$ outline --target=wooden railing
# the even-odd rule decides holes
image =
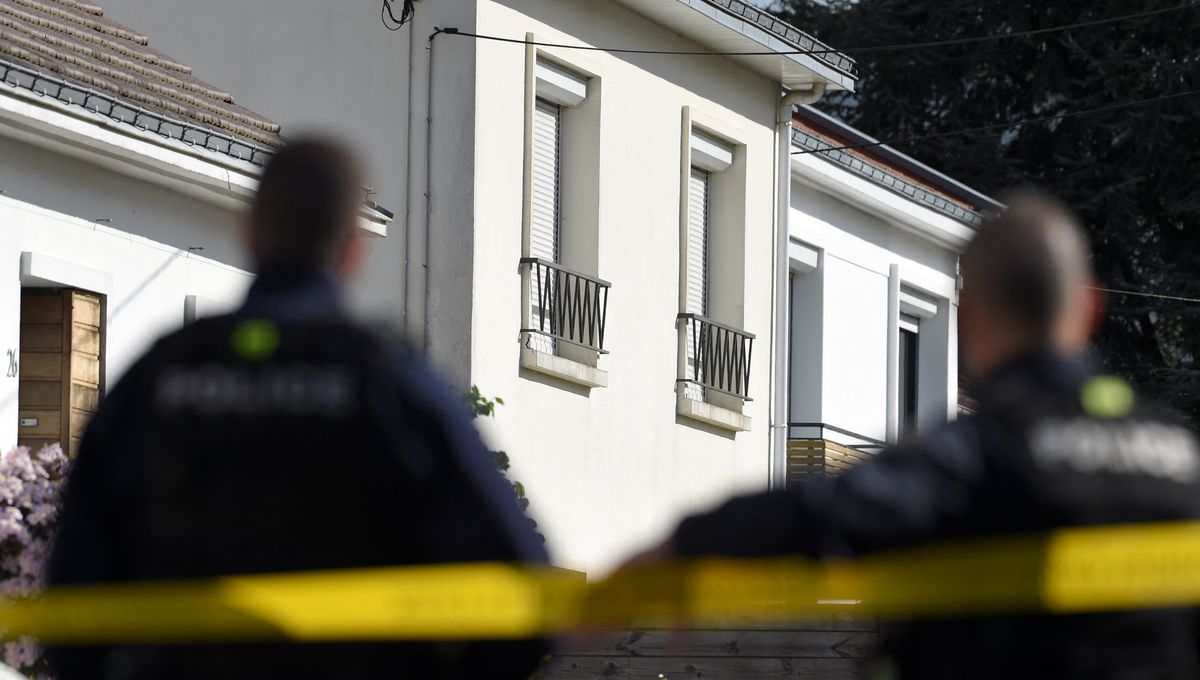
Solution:
[[[794,483],[811,476],[838,475],[871,458],[885,448],[886,444],[879,440],[823,423],[790,423],[786,462],[786,483]]]

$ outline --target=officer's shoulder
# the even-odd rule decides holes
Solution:
[[[231,314],[211,316],[199,319],[159,339],[148,354],[168,354],[195,348],[211,349],[226,345],[236,349],[239,342],[252,344],[256,342],[268,344],[288,338],[304,337],[316,341],[330,341],[348,345],[360,343],[361,349],[379,349],[400,352],[408,351],[401,335],[384,324],[360,322],[347,317],[336,316],[307,319],[293,319],[255,316],[236,312]]]
[[[1080,382],[1077,393],[1071,396],[1078,398],[1076,406],[1082,416],[1097,420],[1119,420],[1157,422],[1188,428],[1189,424],[1183,416],[1155,398],[1137,389],[1122,377],[1114,374],[1095,373],[1088,376]]]
[[[914,453],[920,454],[930,461],[942,467],[959,468],[965,466],[973,468],[979,465],[978,457],[982,448],[979,445],[981,421],[977,416],[961,417],[933,428],[920,436],[899,444],[894,450],[899,456]]]

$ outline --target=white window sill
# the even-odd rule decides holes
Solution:
[[[539,351],[526,347],[521,348],[520,364],[523,368],[552,376],[565,381],[591,388],[602,388],[608,386],[608,373],[600,369],[563,357]]]
[[[735,411],[705,402],[680,396],[677,400],[677,413],[682,416],[733,432],[739,432],[750,431],[752,422],[751,418]]]

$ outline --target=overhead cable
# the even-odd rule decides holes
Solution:
[[[1067,112],[1050,116],[1037,117],[999,123],[906,137],[837,146],[829,146],[816,149],[806,149],[792,152],[792,155],[803,155],[836,151],[861,149],[930,139],[963,134],[968,134],[1017,127],[1030,124],[1054,121],[1079,116],[1149,104],[1160,101],[1194,95],[1200,92],[1200,88],[1136,100],[1115,103],[1097,107]]]
[[[443,30],[447,34],[491,41],[585,51],[598,51],[627,54],[697,56],[715,56],[719,57],[742,56],[804,55],[815,56],[834,54],[858,54],[949,46],[1047,34],[1109,24],[1200,7],[1200,3],[1189,2],[1170,7],[1099,19],[1028,30],[925,42],[868,46],[834,49],[751,51],[664,50],[602,47],[535,41],[474,33],[451,28]]]
[[[1168,300],[1191,303],[1200,303],[1200,298],[1185,297],[1148,292],[1131,290],[1113,289],[1101,287],[1089,286],[1089,289],[1107,293]]]

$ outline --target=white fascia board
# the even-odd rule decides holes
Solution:
[[[172,187],[207,202],[233,207],[247,204],[257,187],[258,167],[233,158],[217,158],[219,154],[201,151],[182,142],[143,131],[80,107],[67,104],[18,89],[0,88],[0,134],[103,166],[136,178]]]
[[[919,205],[887,189],[844,170],[812,154],[795,154],[792,159],[792,177],[824,193],[831,194],[848,203],[954,252],[961,253],[976,233],[974,229],[945,215]]]
[[[234,210],[242,210],[250,203],[257,189],[260,168],[253,164],[141,130],[83,108],[7,86],[0,86],[0,135],[113,170],[130,177],[169,188],[205,202]],[[364,208],[358,226],[376,235],[386,236],[389,220],[382,213]]]
[[[702,0],[674,0],[707,16],[714,21],[748,41],[745,51],[773,51],[779,53],[779,58],[791,61],[816,76],[816,80],[826,82],[830,90],[844,90],[853,92],[855,87],[855,79],[834,69],[810,55],[802,54],[794,54],[798,48],[773,35],[762,28],[710,5]],[[801,82],[782,82],[785,87],[797,87]],[[810,78],[804,78],[804,84],[809,84]],[[663,0],[648,0],[656,3]],[[678,27],[671,27],[678,32]]]

